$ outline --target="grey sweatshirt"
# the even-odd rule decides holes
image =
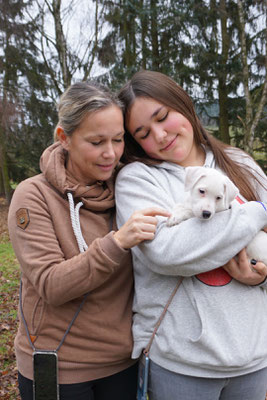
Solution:
[[[255,202],[247,202],[243,204],[236,204],[230,209],[216,214],[211,220],[205,221],[193,218],[172,227],[166,227],[166,218],[160,217],[154,241],[147,241],[132,249],[135,281],[135,290],[133,326],[134,347],[132,357],[138,358],[142,350],[147,345],[157,321],[173,290],[179,280],[184,277],[182,284],[171,303],[155,337],[150,352],[151,359],[159,365],[169,370],[186,375],[215,378],[237,376],[255,371],[267,366],[267,283],[257,286],[247,286],[233,279],[220,267],[245,247],[258,231],[267,225],[267,213],[262,204]],[[167,161],[155,166],[149,166],[136,162],[124,167],[119,173],[116,184],[117,222],[120,228],[135,210],[153,206],[157,206],[171,211],[175,203],[182,202],[185,196],[184,187],[185,168]],[[252,159],[239,150],[229,150],[230,157],[248,165],[257,172],[262,182],[267,185],[267,177]],[[267,202],[267,192],[255,182],[255,188],[258,192],[262,201]],[[212,152],[207,152],[205,166],[216,168]]]

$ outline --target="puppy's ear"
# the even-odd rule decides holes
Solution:
[[[205,173],[207,168],[195,166],[197,167],[186,167],[185,170],[185,191],[188,191],[192,189],[199,179],[207,175]]]
[[[226,176],[224,176],[225,181],[224,183],[225,201],[225,207],[227,210],[230,206],[230,204],[235,198],[239,193],[239,191],[235,184]]]

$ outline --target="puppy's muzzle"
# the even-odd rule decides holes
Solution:
[[[211,216],[211,212],[209,211],[204,210],[202,213],[203,220],[204,219],[209,219]]]

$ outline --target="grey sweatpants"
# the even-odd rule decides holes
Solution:
[[[160,367],[151,360],[150,361],[149,382],[148,391],[150,400],[265,400],[267,388],[267,368],[258,371],[250,374],[230,378],[214,379],[194,377],[178,374]]]

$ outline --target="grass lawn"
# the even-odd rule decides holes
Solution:
[[[1,201],[0,206],[0,221],[1,225],[0,238],[0,315],[0,379],[1,383],[0,388],[0,398],[4,400],[13,400],[20,398],[17,386],[17,372],[13,345],[15,335],[17,328],[17,311],[19,295],[19,285],[20,273],[18,264],[8,237],[6,225],[7,208]]]

